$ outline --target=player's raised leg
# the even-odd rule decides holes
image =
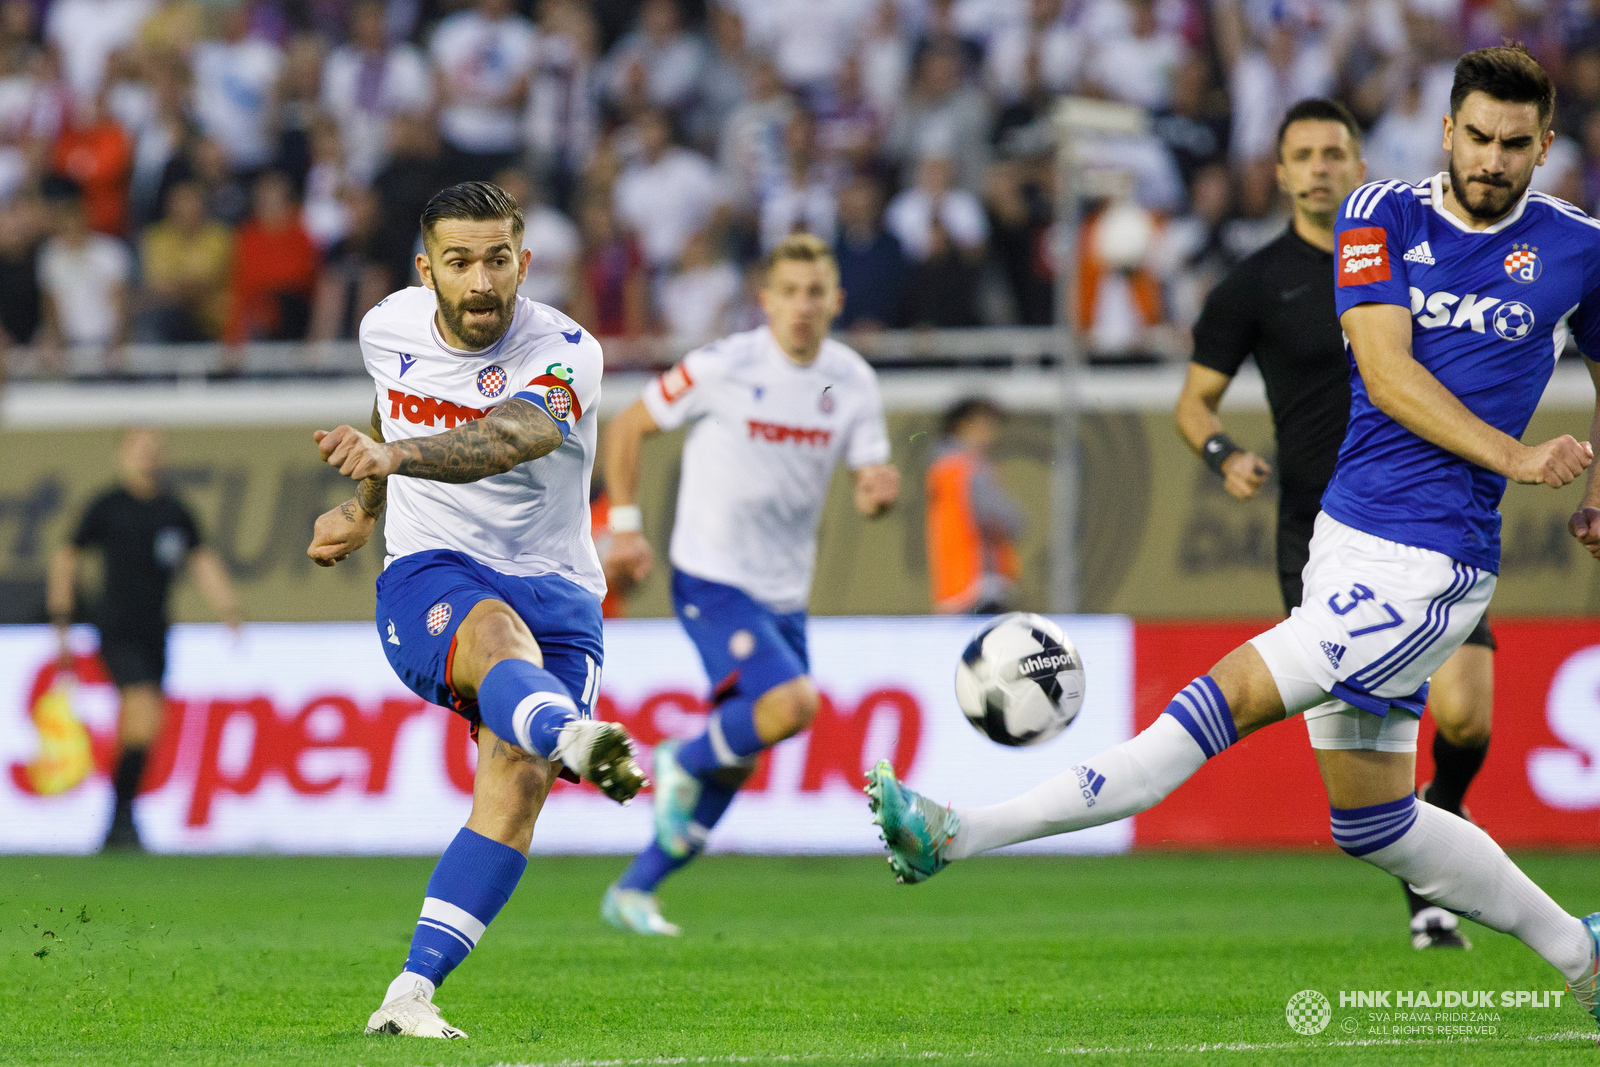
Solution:
[[[1462,800],[1487,755],[1492,720],[1494,669],[1494,642],[1486,621],[1481,621],[1463,645],[1432,676],[1428,708],[1437,725],[1432,747],[1435,771],[1432,780],[1418,791],[1419,799],[1471,822]],[[1411,916],[1410,929],[1413,946],[1420,950],[1430,948],[1471,948],[1471,942],[1461,931],[1457,916],[1425,900],[1402,882]]]
[[[904,787],[885,760],[870,771],[867,791],[875,819],[882,827],[896,879],[909,884],[930,878],[949,862],[1008,845],[1116,821],[1151,808],[1212,758],[1242,737],[1284,718],[1285,708],[1269,671],[1255,647],[1247,643],[1234,651],[1176,695],[1156,721],[1134,737],[1011,800],[989,807],[948,809]],[[1091,769],[1106,779],[1097,794],[1084,789],[1080,778]]]

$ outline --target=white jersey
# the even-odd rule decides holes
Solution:
[[[391,295],[365,315],[358,335],[366,367],[374,379],[384,440],[394,441],[435,435],[481,417],[513,395],[534,403],[550,414],[565,438],[556,451],[499,475],[460,485],[395,475],[389,479],[385,535],[389,559],[429,550],[455,550],[501,573],[523,576],[557,574],[603,598],[606,586],[589,527],[589,489],[597,438],[595,409],[600,394],[602,355],[599,343],[568,316],[519,296],[511,325],[501,342],[480,352],[449,348],[436,329],[436,294],[425,287],[410,287]]]
[[[641,400],[658,426],[666,431],[693,422],[684,450],[670,560],[677,569],[698,578],[734,586],[779,612],[792,612],[806,607],[814,568],[817,528],[833,471],[841,457],[853,470],[889,461],[890,450],[875,373],[861,356],[841,343],[826,339],[811,366],[799,366],[781,350],[767,327],[730,336],[693,352],[647,387]]]

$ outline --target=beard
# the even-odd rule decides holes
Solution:
[[[1501,177],[1492,178],[1484,177],[1472,179],[1470,183],[1462,178],[1453,158],[1448,169],[1451,187],[1458,204],[1474,219],[1491,223],[1506,215],[1520,199],[1531,183],[1532,171],[1518,184]]]
[[[512,321],[515,297],[505,299],[497,295],[481,295],[459,301],[450,301],[441,293],[436,293],[439,312],[450,331],[470,349],[479,350],[492,346],[506,334]],[[494,314],[491,320],[467,320],[466,311],[492,310]]]

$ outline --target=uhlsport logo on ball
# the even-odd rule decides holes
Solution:
[[[1290,1027],[1298,1033],[1309,1036],[1321,1033],[1328,1025],[1331,1019],[1331,1005],[1327,998],[1318,991],[1307,989],[1296,993],[1289,998],[1286,1008],[1286,1018]]]
[[[1513,341],[1520,340],[1528,335],[1535,323],[1534,313],[1530,307],[1518,301],[1510,301],[1500,305],[1494,312],[1492,320],[1495,331],[1504,339]]]

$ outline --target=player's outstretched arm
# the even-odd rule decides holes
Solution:
[[[611,529],[612,536],[605,563],[608,575],[626,576],[630,585],[642,581],[648,574],[654,562],[650,544],[643,538],[641,518],[636,502],[640,477],[640,455],[643,439],[660,431],[654,418],[641,400],[636,400],[608,423],[604,440],[604,467],[607,493],[610,499]]]
[[[1197,363],[1191,363],[1175,409],[1175,420],[1179,434],[1195,454],[1200,456],[1221,473],[1227,493],[1239,499],[1247,499],[1255,495],[1271,472],[1270,465],[1254,453],[1238,447],[1226,435],[1217,413],[1221,400],[1232,380],[1231,376]],[[1216,449],[1222,457],[1214,461],[1208,454],[1208,449]]]
[[[1589,444],[1565,435],[1536,446],[1527,446],[1478,418],[1411,355],[1412,323],[1408,307],[1370,302],[1347,310],[1339,320],[1351,345],[1366,391],[1375,406],[1417,435],[1469,461],[1522,484],[1544,484],[1556,489],[1569,484],[1589,466],[1594,456]]]
[[[1600,559],[1600,480],[1596,476],[1596,467],[1590,466],[1586,489],[1579,507],[1569,520],[1569,530],[1594,558]],[[1586,358],[1585,363],[1596,388],[1596,405],[1588,437],[1592,443],[1600,433],[1600,365]]]
[[[346,476],[359,480],[385,478],[396,475],[456,484],[472,482],[508,471],[522,463],[542,457],[558,448],[564,439],[550,416],[529,401],[511,398],[480,418],[440,434],[388,443],[377,441],[348,425],[314,435],[325,461]]]

